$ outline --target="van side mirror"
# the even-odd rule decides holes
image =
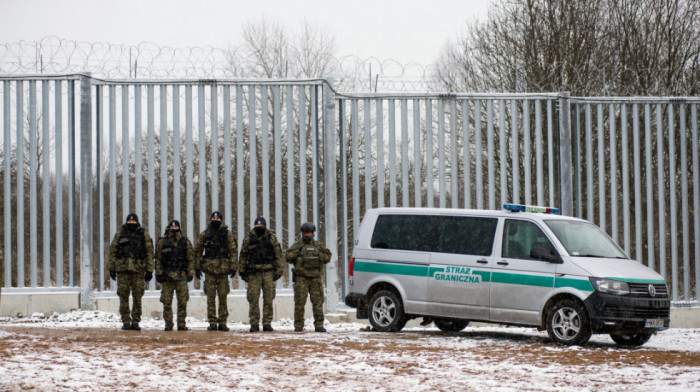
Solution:
[[[555,253],[554,254],[548,250],[543,247],[539,246],[534,246],[531,250],[530,257],[534,259],[541,260],[557,264],[564,263],[560,256]]]

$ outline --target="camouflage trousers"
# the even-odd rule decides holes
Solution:
[[[294,326],[303,328],[304,324],[304,313],[307,296],[310,296],[311,301],[315,327],[323,327],[324,323],[323,305],[324,299],[323,287],[320,276],[315,278],[296,275],[294,285]]]
[[[260,292],[262,289],[263,295],[263,304],[262,319],[263,325],[269,325],[273,317],[273,301],[276,295],[276,283],[274,280],[274,270],[252,273],[248,276],[247,289],[247,298],[249,305],[249,317],[251,325],[258,325],[260,321],[260,311],[259,304]]]
[[[144,274],[138,273],[119,272],[117,278],[117,294],[120,300],[120,305],[119,309],[121,317],[123,323],[139,323],[141,319],[142,305],[141,301],[145,291],[145,287]],[[131,294],[133,298],[133,304],[131,310],[129,308],[129,297]]]
[[[207,316],[210,324],[223,324],[227,323],[228,315],[227,300],[227,296],[230,291],[229,280],[227,274],[212,274],[206,273],[203,288],[207,298]],[[216,303],[217,293],[218,295],[218,316],[217,318]]]
[[[186,280],[179,280],[177,281],[163,282],[161,285],[161,291],[160,302],[163,303],[163,316],[166,326],[173,326],[173,317],[172,304],[174,293],[177,295],[177,326],[185,326],[186,322],[185,321],[187,314],[187,303],[189,299],[189,289]]]

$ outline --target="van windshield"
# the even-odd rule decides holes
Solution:
[[[566,249],[570,256],[581,257],[591,257],[612,258],[629,259],[619,246],[603,231],[597,226],[588,222],[560,220],[546,220],[545,222]]]

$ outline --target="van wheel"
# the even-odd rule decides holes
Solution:
[[[392,291],[386,290],[380,290],[371,297],[370,304],[370,309],[369,320],[374,329],[381,332],[398,332],[404,327],[407,321],[402,302],[399,296]]]
[[[610,334],[610,336],[614,342],[621,346],[630,347],[640,346],[648,342],[652,335],[651,333],[641,333],[637,334]]]
[[[461,331],[468,326],[469,320],[454,319],[442,318],[438,318],[433,320],[436,327],[442,331],[447,332],[457,332]]]
[[[585,309],[579,302],[569,299],[564,299],[555,303],[548,313],[547,317],[546,326],[548,334],[552,340],[559,344],[566,345],[583,345],[591,338],[591,330],[589,317]]]

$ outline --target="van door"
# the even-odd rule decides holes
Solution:
[[[457,216],[439,216],[439,223],[435,225],[441,231],[437,247],[431,255],[428,282],[428,291],[429,313],[438,316],[479,319],[483,320],[489,318],[489,290],[494,238],[498,222],[497,218]]]
[[[543,248],[551,255],[555,255],[556,251],[550,240],[538,226],[532,221],[512,219],[505,219],[502,231],[502,239],[500,248],[493,267],[490,290],[490,316],[491,320],[511,323],[535,325],[539,324],[539,312],[543,305],[545,300],[550,296],[554,286],[554,279],[558,264],[548,261],[538,259],[532,256],[532,250],[538,247]]]

